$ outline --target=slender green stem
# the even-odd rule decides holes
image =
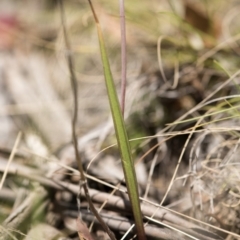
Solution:
[[[120,151],[124,174],[129,196],[135,221],[136,228],[138,237],[141,240],[146,240],[145,234],[139,198],[138,187],[134,164],[132,159],[130,146],[126,130],[122,112],[121,111],[119,102],[110,67],[108,58],[100,25],[92,4],[90,0],[88,0],[96,23],[102,60],[104,73],[105,77],[105,82],[108,94],[109,102],[113,119],[115,131],[117,139],[118,145]]]

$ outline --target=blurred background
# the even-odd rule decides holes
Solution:
[[[68,71],[64,53],[64,46],[58,1],[7,1],[1,0],[0,10],[1,88],[1,146],[12,147],[15,133],[20,129],[31,132],[38,132],[50,148],[54,150],[62,144],[70,140],[70,110],[72,105]],[[165,74],[172,70],[176,64],[181,67],[185,64],[195,64],[200,56],[210,49],[227,39],[232,38],[238,34],[238,1],[173,1],[153,1],[135,1],[125,2],[126,7],[128,75],[129,84],[140,76],[147,75],[150,82],[152,78],[148,76],[159,70],[158,58],[161,58]],[[96,30],[90,9],[87,1],[65,1],[68,34],[71,41],[75,63],[75,70],[77,74],[79,83],[79,115],[79,134],[85,133],[95,126],[107,119],[109,112],[103,77]],[[118,2],[98,1],[93,3],[99,16],[101,25],[103,29],[113,73],[117,86],[120,79],[120,40]],[[230,48],[234,48],[232,56],[228,55],[229,59],[224,58],[225,51],[216,56],[219,62],[230,71],[235,71],[238,66],[238,58],[233,57],[238,53],[238,39],[228,44]],[[157,42],[161,40],[161,57],[157,51]]]
[[[240,58],[240,30],[239,0],[156,0],[140,1],[125,1],[127,48],[127,89],[125,117],[129,138],[146,138],[131,141],[134,159],[140,163],[136,166],[141,196],[156,203],[160,202],[166,191],[178,161],[182,162],[170,192],[167,196],[164,205],[195,218],[238,234],[240,220],[238,207],[240,191],[237,185],[239,178],[237,171],[239,127],[238,98],[240,81],[238,77],[228,84],[221,86],[225,81],[239,70]],[[22,138],[18,145],[14,162],[15,170],[10,168],[9,173],[0,192],[0,200],[4,207],[4,211],[0,212],[0,220],[8,227],[8,218],[14,211],[14,204],[21,205],[21,200],[34,191],[36,181],[25,176],[40,176],[72,183],[78,186],[79,176],[65,166],[76,168],[75,159],[71,143],[71,123],[73,104],[69,72],[65,56],[70,53],[74,61],[74,70],[77,76],[79,94],[78,98],[79,102],[77,132],[79,139],[79,145],[85,169],[93,176],[116,185],[123,177],[116,145],[100,154],[98,153],[116,142],[113,128],[105,85],[96,28],[87,0],[73,0],[63,1],[66,18],[66,26],[71,45],[72,53],[66,52],[62,29],[59,2],[54,0],[25,1],[0,0],[0,171],[4,172],[18,134],[22,131]],[[120,93],[121,62],[119,8],[118,1],[97,0],[93,3],[102,28],[112,71],[117,89]],[[77,239],[70,226],[69,214],[64,215],[62,209],[73,207],[78,211],[75,196],[58,189],[51,189],[46,217],[42,221],[67,234],[70,239]],[[168,125],[205,100],[214,101],[191,112],[187,121],[176,123],[171,129]],[[89,183],[90,187],[108,193],[109,189],[91,179]],[[177,135],[180,131],[189,130],[195,127],[197,129],[190,141],[184,146],[189,134]],[[169,139],[164,135],[166,126],[176,137]],[[94,232],[98,239],[107,239],[106,235],[97,233],[98,229]],[[237,239],[228,234],[219,234],[226,239]],[[24,189],[26,193],[19,198],[19,189]],[[206,115],[204,121],[196,123],[201,117]],[[228,164],[231,160],[236,164],[235,168]],[[216,90],[216,96],[208,98]],[[26,174],[23,166],[29,168]],[[19,230],[18,224],[12,227]],[[180,160],[183,148],[185,152]],[[26,234],[26,229],[19,229]],[[19,170],[20,176],[15,173]],[[83,207],[87,208],[84,201]],[[18,203],[14,199],[20,199]]]

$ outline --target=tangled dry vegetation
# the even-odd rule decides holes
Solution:
[[[173,240],[190,239],[240,239],[240,203],[239,130],[239,73],[239,16],[240,6],[237,1],[214,0],[210,1],[163,1],[126,1],[127,44],[128,48],[128,80],[125,118],[136,168],[147,239],[169,239]],[[73,104],[58,4],[54,1],[32,1],[22,2],[3,0],[0,4],[0,105],[0,222],[0,239],[50,240],[57,239],[109,239],[90,211],[80,184],[71,137],[71,120]],[[88,182],[90,196],[102,217],[118,239],[134,239],[133,222],[115,138],[103,76],[95,26],[87,1],[66,1],[67,28],[73,51],[79,91],[78,144]],[[102,0],[94,2],[103,29],[114,78],[118,89],[120,76],[120,40],[118,3]]]

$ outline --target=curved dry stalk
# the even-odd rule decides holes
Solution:
[[[168,38],[165,36],[160,36],[157,41],[157,53],[159,69],[162,77],[165,83],[169,82],[166,77],[163,67],[161,52],[161,43],[164,38]],[[175,89],[177,87],[179,79],[179,60],[178,62],[176,58],[174,65],[175,65],[174,70],[174,80],[172,86],[170,86],[171,89]]]
[[[84,172],[80,155],[78,149],[78,142],[76,133],[76,129],[78,110],[78,98],[77,83],[77,79],[75,75],[74,69],[74,65],[73,60],[71,56],[71,50],[69,41],[67,35],[66,27],[64,10],[63,1],[61,0],[59,2],[60,4],[61,18],[63,30],[63,33],[66,46],[68,52],[67,57],[68,66],[70,73],[71,84],[73,93],[74,101],[74,108],[72,122],[72,136],[73,142],[78,168],[81,178],[81,184],[84,190],[87,201],[91,210],[94,214],[104,229],[112,240],[116,240],[115,236],[103,220],[94,206],[90,197],[87,184],[87,180],[85,176]]]

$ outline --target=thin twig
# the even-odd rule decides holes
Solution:
[[[98,212],[95,208],[91,200],[88,189],[87,182],[84,172],[80,155],[78,149],[78,144],[76,132],[76,127],[78,111],[78,96],[77,83],[77,79],[74,70],[74,62],[72,57],[71,56],[71,51],[70,44],[69,40],[67,36],[66,24],[64,10],[63,1],[61,0],[59,2],[60,4],[61,18],[63,30],[64,39],[67,50],[68,51],[66,56],[70,73],[70,76],[73,94],[74,100],[74,106],[72,122],[72,136],[75,152],[78,169],[80,173],[81,181],[81,187],[82,185],[85,193],[85,196],[88,202],[90,209],[93,213],[103,228],[107,233],[112,240],[116,239],[114,235],[106,224],[101,217]]]

